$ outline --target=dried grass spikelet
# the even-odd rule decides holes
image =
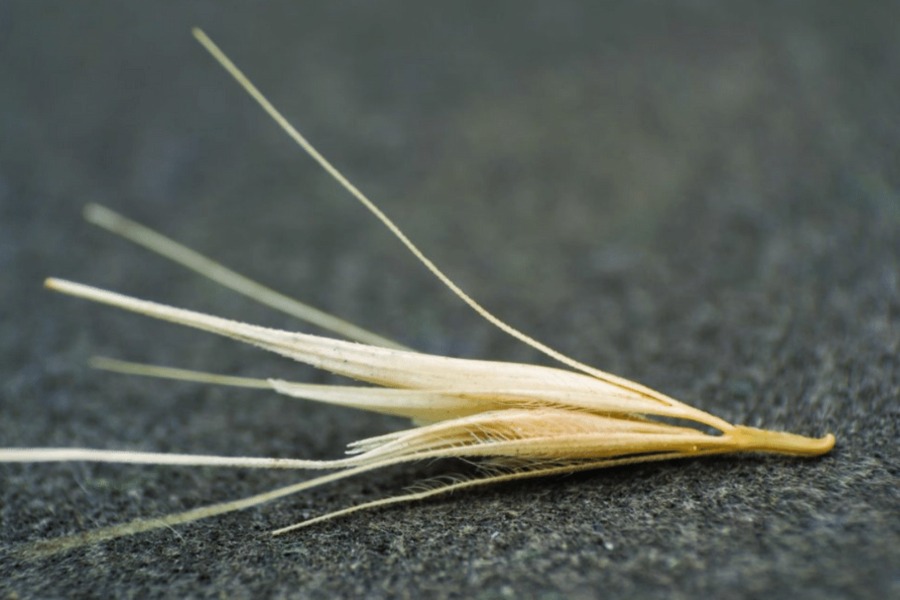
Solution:
[[[331,470],[329,474],[247,498],[31,544],[25,553],[47,554],[126,535],[192,521],[253,506],[360,473],[402,463],[447,457],[481,459],[482,475],[351,507],[273,531],[276,535],[359,510],[417,500],[462,489],[506,481],[635,463],[738,452],[765,452],[805,456],[825,454],[835,445],[831,434],[819,439],[734,425],[639,384],[590,367],[553,350],[500,320],[461,290],[412,243],[395,224],[309,144],[201,30],[194,30],[195,37],[263,108],[317,162],[372,213],[445,285],[480,315],[505,332],[567,366],[570,370],[514,363],[453,358],[419,353],[272,291],[160,235],[103,207],[88,205],[86,219],[248,296],[353,341],[265,328],[134,298],[61,279],[48,279],[45,286],[56,291],[232,338],[325,370],[382,387],[319,385],[226,376],[98,358],[95,367],[126,373],[244,387],[269,389],[289,396],[409,418],[416,424],[413,428],[351,443],[346,458],[325,461],[98,450],[74,448],[0,448],[0,462],[86,461],[162,465]]]

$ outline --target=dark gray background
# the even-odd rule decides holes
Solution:
[[[8,597],[115,596],[484,597],[885,597],[900,593],[897,461],[900,324],[900,61],[897,3],[546,2],[436,3],[23,2],[0,2],[0,443],[312,457],[337,456],[346,442],[402,426],[402,421],[297,402],[261,393],[132,378],[90,371],[84,362],[93,353],[236,374],[330,381],[328,377],[234,343],[46,293],[40,281],[51,274],[260,324],[306,329],[81,222],[80,209],[88,200],[105,203],[292,295],[424,350],[469,357],[546,362],[534,352],[493,329],[433,281],[377,223],[302,156],[190,38],[189,26],[202,25],[324,152],[381,205],[458,283],[514,325],[581,360],[647,384],[732,421],[839,439],[834,453],[820,460],[733,457],[634,467],[506,486],[355,516],[274,540],[264,532],[331,509],[397,492],[422,477],[466,469],[454,464],[410,466],[341,483],[243,513],[108,543],[36,562],[0,557],[0,591]],[[296,480],[298,474],[70,464],[0,467],[0,535],[3,547],[251,494]]]

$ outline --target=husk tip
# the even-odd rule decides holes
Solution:
[[[744,426],[739,426],[728,433],[741,451],[755,451],[807,456],[817,456],[826,454],[832,450],[836,442],[835,436],[829,433],[819,438],[813,438],[791,433],[767,430]]]

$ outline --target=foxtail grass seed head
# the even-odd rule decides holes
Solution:
[[[320,461],[289,458],[242,457],[68,448],[0,448],[0,462],[51,462],[82,461],[150,465],[319,470],[331,473],[249,497],[34,543],[21,549],[23,555],[47,555],[103,541],[244,509],[368,471],[403,463],[441,458],[472,458],[480,467],[479,475],[349,507],[272,531],[278,535],[362,510],[408,502],[488,484],[629,464],[730,453],[759,452],[815,457],[830,451],[836,441],[831,434],[818,438],[735,425],[642,385],[583,364],[538,341],[494,315],[456,285],[382,211],[309,143],[215,44],[199,29],[193,30],[194,37],[282,129],[299,146],[388,229],[451,292],[497,328],[560,363],[565,369],[507,362],[455,358],[421,353],[277,292],[107,208],[90,203],[85,209],[86,220],[252,299],[337,335],[342,339],[266,328],[140,299],[53,277],[45,281],[50,290],[227,337],[366,384],[362,385],[317,385],[273,379],[255,379],[103,358],[92,359],[95,368],[135,375],[272,391],[287,396],[408,418],[414,424],[408,429],[352,442],[344,458]]]

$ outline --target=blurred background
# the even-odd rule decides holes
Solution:
[[[424,351],[464,357],[551,363],[480,320],[429,276],[379,224],[295,147],[191,38],[190,27],[201,26],[289,118],[461,286],[511,324],[579,360],[644,383],[731,421],[813,435],[835,432],[839,446],[831,456],[813,461],[744,457],[638,467],[506,487],[368,514],[271,541],[263,532],[332,509],[397,492],[422,477],[471,470],[464,465],[423,465],[365,477],[238,515],[98,546],[38,564],[0,557],[0,590],[13,597],[101,594],[367,596],[594,596],[600,588],[618,596],[675,597],[729,593],[774,597],[883,597],[898,590],[897,458],[900,327],[900,50],[897,3],[541,2],[218,2],[140,3],[5,0],[0,6],[0,446],[50,445],[321,458],[339,455],[346,442],[406,426],[399,420],[301,403],[260,393],[139,379],[91,371],[84,364],[94,354],[233,374],[325,382],[337,379],[236,344],[44,292],[43,277],[60,276],[146,298],[273,327],[312,331],[84,223],[80,211],[87,201],[105,204],[285,293]],[[0,535],[7,546],[251,494],[295,480],[297,474],[139,468],[72,464],[0,467]]]

